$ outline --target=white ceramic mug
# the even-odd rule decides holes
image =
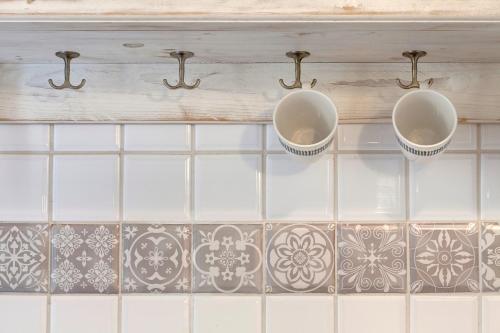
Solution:
[[[443,95],[435,91],[426,89],[412,91],[402,96],[395,105],[393,110],[392,117],[393,126],[396,133],[398,143],[406,157],[413,160],[418,159],[427,159],[442,153],[448,146],[457,127],[457,114],[454,105]]]
[[[287,152],[299,156],[312,156],[317,155],[323,152],[331,145],[338,122],[338,116],[336,107],[329,97],[319,92],[311,90],[298,90],[283,97],[274,109],[273,118],[273,125],[281,143]]]

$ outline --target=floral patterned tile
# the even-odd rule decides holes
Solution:
[[[398,224],[383,225],[379,224],[351,224],[347,225],[340,225],[338,229],[338,287],[339,293],[404,293],[406,289],[407,263],[406,254],[406,235],[404,225]]]
[[[493,291],[500,292],[500,223],[490,222],[483,224],[481,239],[481,266],[482,290],[486,292]]]
[[[260,293],[262,289],[262,226],[258,225],[195,225],[193,231],[193,292],[236,293]]]
[[[411,293],[437,293],[460,292],[479,292],[478,245],[478,230],[476,222],[468,224],[411,224],[409,235],[411,269],[410,273],[411,285]]]
[[[191,246],[191,225],[151,225],[129,224],[123,226],[123,256],[122,289],[126,293],[171,292],[189,292],[191,285],[190,252]]]
[[[118,292],[119,248],[119,225],[53,225],[51,233],[52,250],[51,255],[51,288],[53,293],[104,293],[109,294]]]
[[[335,264],[334,241],[334,226],[325,224],[266,224],[266,235],[267,248],[266,257],[267,270],[266,281],[266,293],[288,293],[301,292],[334,293],[334,268]]]
[[[48,288],[48,253],[49,247],[48,228],[48,224],[6,224],[2,223],[0,226],[0,292],[46,292]]]

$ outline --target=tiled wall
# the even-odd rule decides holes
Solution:
[[[449,150],[439,158],[426,163],[407,162],[398,151],[390,125],[344,125],[339,128],[333,148],[316,161],[299,160],[283,153],[270,125],[10,125],[0,125],[0,333],[368,333],[498,333],[500,329],[500,125],[461,125]]]

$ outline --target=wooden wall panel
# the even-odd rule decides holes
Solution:
[[[3,64],[0,68],[0,121],[112,121],[247,122],[267,122],[271,120],[273,107],[280,98],[289,91],[280,88],[277,80],[283,77],[287,83],[293,79],[293,66],[289,64],[232,64],[192,65],[187,67],[186,81],[199,77],[203,80],[198,90],[169,90],[162,86],[161,79],[177,80],[177,65],[109,65],[103,64],[75,65],[72,78],[77,84],[81,78],[87,78],[87,85],[79,91],[64,90],[60,91],[49,88],[46,79],[53,78],[58,84],[63,79],[62,65],[13,65]],[[339,107],[341,122],[389,122],[393,105],[406,91],[396,87],[395,78],[409,79],[410,69],[407,64],[306,64],[302,75],[305,82],[317,77],[319,83],[316,89],[329,95]],[[461,122],[500,122],[500,64],[421,64],[420,79],[433,77],[435,82],[433,88],[447,95],[456,105]]]

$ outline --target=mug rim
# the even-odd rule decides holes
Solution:
[[[279,101],[274,108],[273,115],[273,127],[276,133],[280,139],[289,144],[296,147],[304,149],[309,149],[326,144],[332,137],[335,133],[336,129],[338,125],[338,113],[336,105],[333,102],[327,95],[318,91],[301,88],[301,89],[289,93],[282,97]],[[335,121],[331,131],[329,133],[324,139],[315,143],[306,145],[293,142],[285,138],[279,131],[276,125],[276,114],[279,107],[288,97],[300,93],[311,93],[320,96],[328,101],[332,108],[334,112],[335,116]]]
[[[404,141],[408,144],[422,149],[432,149],[440,146],[447,143],[451,139],[455,132],[458,125],[458,116],[455,107],[451,101],[444,95],[434,90],[430,89],[419,89],[414,91],[409,92],[400,97],[394,106],[392,114],[392,121],[393,127],[398,137]],[[451,108],[455,116],[454,121],[453,127],[448,136],[444,139],[437,143],[429,145],[424,145],[415,143],[409,140],[403,135],[400,132],[396,124],[395,117],[397,108],[402,101],[409,96],[418,93],[428,93],[433,94],[445,100]]]

